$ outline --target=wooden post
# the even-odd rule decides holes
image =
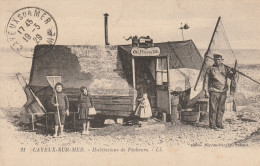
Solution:
[[[133,55],[132,58],[132,69],[133,83],[133,87],[134,91],[133,96],[133,112],[135,110],[136,106],[136,93],[135,95],[136,89],[135,74],[135,61]]]
[[[34,114],[32,113],[31,117],[32,115],[32,131],[36,130],[35,129],[34,124]]]
[[[170,80],[169,65],[169,57],[167,54],[167,75],[168,87],[168,91],[169,105],[169,112],[171,115],[171,100],[170,85]]]

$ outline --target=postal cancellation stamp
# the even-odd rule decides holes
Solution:
[[[18,10],[14,12],[14,13],[9,20],[6,29],[6,33],[8,42],[13,50],[20,55],[26,57],[32,57],[33,55],[34,47],[39,44],[54,45],[56,42],[58,34],[58,30],[56,22],[51,14],[44,10],[40,8],[36,7],[26,7]]]

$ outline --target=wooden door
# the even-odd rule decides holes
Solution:
[[[171,112],[171,104],[169,90],[168,85],[169,87],[169,61],[168,57],[158,57],[156,61],[156,75],[157,93],[157,107],[158,111],[163,112],[170,114]]]

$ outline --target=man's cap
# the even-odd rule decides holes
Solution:
[[[213,54],[214,59],[222,59],[222,55],[218,54]]]

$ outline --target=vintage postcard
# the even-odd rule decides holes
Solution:
[[[260,0],[254,0],[148,0],[51,0],[30,0],[0,0],[0,92],[0,166],[23,165],[177,165],[260,165],[259,151],[260,143],[260,39]]]

